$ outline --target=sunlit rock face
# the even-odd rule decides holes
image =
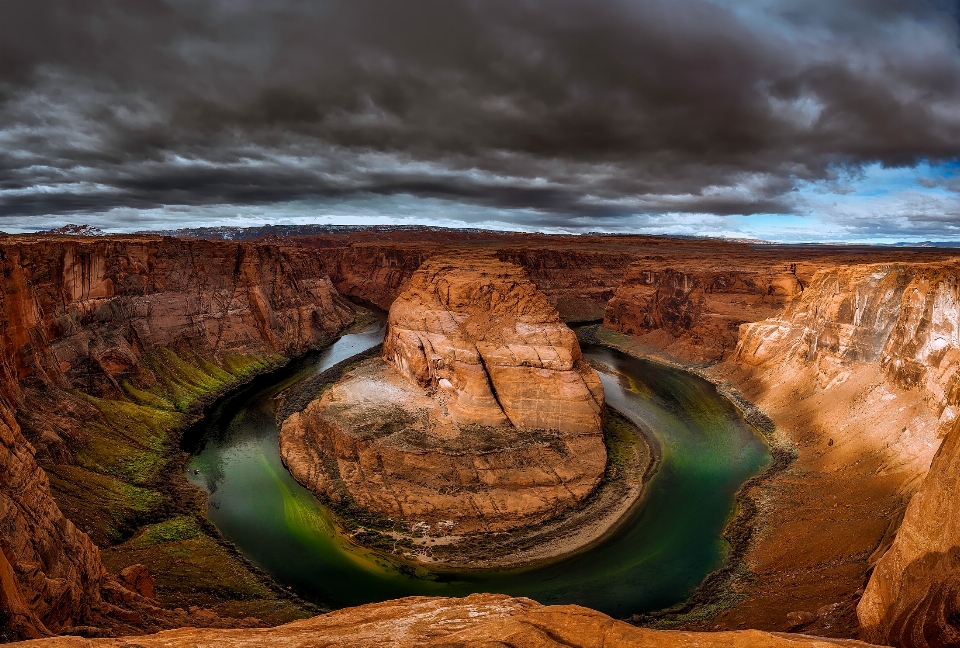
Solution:
[[[510,424],[520,429],[548,429],[574,433],[599,431],[603,392],[599,377],[582,358],[575,334],[561,322],[558,313],[519,267],[485,256],[463,259],[441,258],[428,260],[413,276],[405,292],[392,304],[382,356],[412,382],[429,389],[438,389],[447,395],[448,414],[455,422],[497,426]]]
[[[107,639],[56,638],[38,642],[35,648],[108,648],[132,644],[146,648],[183,648],[201,646],[212,648],[251,648],[269,645],[297,648],[332,646],[347,648],[491,648],[495,646],[520,646],[532,648],[634,648],[649,646],[663,648],[857,648],[869,646],[859,641],[828,639],[795,634],[775,634],[753,630],[730,632],[688,632],[655,630],[634,626],[589,609],[574,605],[543,606],[529,599],[490,594],[477,594],[461,599],[426,597],[413,597],[349,608],[273,628],[237,630],[214,630],[189,627],[148,636],[129,637],[125,640]]]
[[[429,260],[412,277],[407,288],[391,308],[383,356],[359,364],[306,408],[283,422],[280,441],[282,457],[294,476],[311,490],[335,501],[349,500],[366,509],[432,533],[457,534],[504,530],[539,522],[583,501],[598,485],[607,461],[601,428],[603,392],[598,374],[582,359],[577,339],[519,267],[486,256]]]
[[[808,415],[830,439],[822,463],[840,477],[855,476],[858,482],[847,487],[866,490],[886,480],[887,499],[913,496],[889,549],[882,547],[857,611],[865,638],[898,646],[929,647],[960,644],[960,557],[960,513],[956,498],[960,467],[960,268],[955,262],[922,264],[866,264],[824,269],[778,317],[744,325],[733,360],[761,376],[768,384],[765,406],[773,393],[792,400],[794,408],[807,409],[802,394],[821,404]],[[853,525],[844,521],[845,545],[850,545]]]

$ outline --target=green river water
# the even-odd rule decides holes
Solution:
[[[474,592],[500,592],[530,597],[545,604],[576,603],[619,617],[665,608],[687,598],[707,574],[721,566],[729,548],[721,535],[735,508],[735,493],[743,482],[762,471],[771,462],[768,448],[710,383],[692,374],[634,358],[602,347],[584,346],[584,355],[612,369],[601,374],[608,404],[656,436],[662,455],[659,469],[649,482],[645,498],[609,538],[577,555],[537,568],[469,573],[431,573],[352,546],[340,537],[326,509],[288,474],[279,457],[274,395],[286,388],[382,341],[382,325],[364,333],[347,335],[330,347],[269,376],[263,376],[215,407],[208,417],[184,436],[184,448],[192,453],[186,478],[209,493],[208,518],[255,564],[307,600],[334,607],[355,605],[412,595],[464,595]]]

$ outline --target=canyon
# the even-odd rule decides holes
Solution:
[[[177,455],[174,432],[191,418],[206,397],[326,340],[355,319],[356,309],[336,292],[313,255],[266,246],[139,237],[105,240],[23,237],[0,244],[3,278],[2,387],[0,391],[3,419],[0,506],[3,590],[1,611],[8,639],[104,627],[119,631],[190,623],[189,614],[167,613],[105,570],[96,547],[119,543],[139,526],[164,515],[180,494],[163,491],[164,474]]]
[[[409,632],[409,644],[528,640],[534,645],[580,645],[578,637],[599,636],[628,645],[822,645],[827,639],[759,632],[791,630],[900,646],[955,645],[959,530],[954,503],[958,456],[959,261],[952,250],[770,245],[669,238],[360,230],[229,241],[145,236],[123,237],[15,236],[0,241],[4,274],[0,427],[0,620],[7,639],[102,632],[129,635],[182,626],[241,626],[290,621],[231,603],[176,609],[160,573],[154,599],[119,575],[125,559],[165,545],[220,547],[203,529],[150,545],[203,502],[196,493],[170,490],[177,464],[176,434],[212,396],[331,339],[361,315],[363,304],[388,309],[402,297],[383,354],[422,390],[447,388],[460,420],[484,425],[500,415],[536,427],[545,415],[524,398],[498,406],[452,350],[433,365],[415,352],[432,326],[413,315],[426,305],[415,273],[439,253],[467,261],[480,252],[521,268],[546,301],[536,304],[551,322],[604,320],[599,340],[624,351],[694,370],[761,408],[776,424],[775,441],[796,456],[768,478],[749,483],[741,497],[756,508],[753,531],[728,603],[706,616],[651,621],[684,626],[680,632],[637,628],[573,606],[556,607],[494,596],[460,600],[420,599],[370,605],[269,629],[178,630],[126,640],[59,638],[41,640],[50,645],[194,644],[239,645],[272,637],[295,645],[314,632],[355,636],[355,645],[373,645],[389,632]],[[261,598],[297,617],[308,615],[265,586]],[[571,419],[574,433],[600,424],[592,406]],[[217,558],[255,580],[259,576],[227,552]]]

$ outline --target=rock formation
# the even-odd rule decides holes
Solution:
[[[585,319],[606,311],[606,326],[636,337],[646,348],[698,363],[725,359],[708,370],[715,379],[731,381],[775,419],[782,434],[799,449],[799,460],[770,483],[750,489],[760,505],[760,530],[745,559],[755,578],[739,592],[746,600],[708,623],[727,627],[750,626],[850,635],[857,589],[874,569],[857,612],[869,639],[910,647],[957,643],[960,536],[954,502],[960,449],[958,266],[952,252],[757,245],[638,237],[558,237],[410,231],[401,236],[355,233],[284,240],[295,247],[259,243],[128,237],[6,237],[0,243],[3,286],[0,337],[0,641],[58,632],[151,628],[148,575],[134,568],[118,580],[104,571],[91,538],[109,543],[109,529],[129,516],[107,508],[137,497],[162,497],[150,487],[162,467],[170,431],[204,397],[327,338],[354,317],[354,308],[340,297],[325,274],[346,294],[387,307],[418,281],[415,270],[440,251],[460,250],[467,258],[482,249],[521,267],[565,319]],[[457,316],[425,282],[399,305],[386,350],[407,379],[385,362],[364,364],[284,427],[301,445],[284,456],[301,480],[334,497],[343,493],[387,514],[438,524],[452,519],[453,502],[471,501],[470,513],[457,519],[459,531],[499,528],[491,520],[521,525],[551,515],[589,492],[603,466],[603,446],[596,433],[593,384],[555,317],[509,325]],[[466,646],[476,640],[578,644],[579,637],[628,638],[665,645],[804,645],[813,639],[755,633],[649,634],[577,608],[545,608],[503,597],[473,597],[486,607],[422,599],[360,608],[304,622],[305,641],[345,632],[363,646],[407,635],[411,645],[453,638]],[[361,435],[364,418],[349,433],[318,415],[366,394],[375,379],[411,404],[404,429]],[[186,629],[168,636],[175,643],[262,641],[261,632],[212,634]],[[543,376],[575,416],[560,415],[539,401],[531,375]],[[544,308],[541,296],[515,300],[527,318]],[[158,636],[101,645],[155,645]],[[277,631],[280,638],[304,637],[296,624]],[[463,297],[493,305],[493,292]],[[436,314],[418,320],[413,303]],[[84,645],[87,640],[63,638],[61,645]],[[179,622],[198,624],[199,613]]]
[[[47,477],[34,460],[33,449],[24,439],[10,410],[4,405],[0,410],[0,550],[0,632],[6,633],[5,640],[35,638],[91,617],[93,610],[101,604],[101,589],[106,575],[96,548],[86,535],[64,518],[50,494]]]
[[[652,346],[687,360],[701,362],[718,360],[737,345],[739,325],[777,315],[789,301],[802,292],[802,284],[795,273],[795,264],[760,264],[754,267],[740,262],[727,267],[698,269],[682,265],[680,270],[641,260],[629,267],[620,286],[607,306],[604,323],[606,327],[647,341]]]
[[[143,627],[143,618],[129,610],[131,600],[141,600],[106,574],[94,544],[75,524],[102,536],[103,525],[115,523],[111,516],[114,492],[158,502],[162,496],[147,489],[170,456],[164,435],[183,417],[183,408],[239,375],[237,367],[265,366],[305,350],[354,320],[354,308],[335,292],[314,253],[262,245],[136,237],[95,239],[17,237],[0,244],[3,289],[0,304],[4,326],[0,330],[0,596],[0,626],[23,638],[80,625]],[[115,458],[119,448],[140,454]],[[56,479],[52,498],[50,474]]]
[[[810,601],[808,611],[831,605],[850,607],[857,602],[851,593],[862,586],[872,566],[877,565],[859,608],[860,619],[872,640],[910,646],[902,627],[923,628],[928,610],[932,625],[942,629],[948,614],[923,601],[937,590],[936,582],[950,563],[934,560],[933,555],[949,555],[949,534],[934,530],[949,514],[947,510],[920,523],[949,486],[950,446],[944,445],[935,464],[943,466],[941,475],[926,474],[944,436],[954,430],[958,408],[958,266],[950,262],[931,264],[862,264],[821,269],[778,317],[743,325],[735,353],[714,372],[741,385],[746,395],[772,415],[782,433],[800,450],[797,462],[758,494],[770,509],[770,529],[747,556],[757,573],[777,586],[745,603],[743,614],[753,619],[777,609],[781,619],[788,611],[784,590]],[[890,552],[877,564],[893,537],[904,504],[922,481],[924,485]]]
[[[957,494],[960,487],[960,429],[955,427],[945,439],[922,486],[911,500],[892,545],[877,564],[858,608],[858,614],[866,636],[898,646],[924,648],[960,645],[960,513],[957,502]]]
[[[305,410],[283,422],[280,452],[294,476],[314,491],[336,500],[346,496],[362,507],[392,518],[455,534],[506,529],[537,522],[583,500],[598,484],[606,463],[600,416],[604,399],[599,377],[582,359],[576,337],[518,267],[487,257],[429,259],[412,277],[406,291],[392,304],[382,359],[368,361],[352,371]]]
[[[446,257],[430,259],[416,272],[404,293],[392,304],[382,355],[407,378],[423,387],[445,392],[449,414],[455,423],[499,426],[508,423],[521,430],[546,429],[574,433],[599,433],[603,394],[598,374],[581,359],[576,335],[561,322],[557,313],[519,267],[487,257],[461,258]]]
[[[324,264],[340,293],[363,299],[387,311],[414,273],[426,259],[439,254],[448,255],[458,247],[464,254],[491,253],[501,260],[521,267],[566,321],[601,320],[607,303],[622,280],[624,267],[637,258],[636,241],[557,236],[511,235],[487,232],[468,235],[452,231],[442,236],[435,232],[404,236],[393,232],[389,238],[367,236],[361,231],[346,237],[295,237],[284,242],[324,249]]]
[[[846,640],[828,640],[810,636],[774,634],[752,630],[710,633],[660,631],[636,627],[576,605],[543,606],[529,599],[479,593],[462,599],[414,597],[351,608],[269,629],[227,630],[212,631],[187,628],[121,640],[92,640],[64,637],[42,640],[28,644],[30,648],[102,648],[135,645],[144,648],[186,648],[200,645],[210,648],[241,648],[270,645],[298,648],[334,645],[343,648],[410,648],[432,647],[485,648],[497,646],[521,646],[535,648],[630,648],[653,646],[660,648],[867,648],[869,644]]]

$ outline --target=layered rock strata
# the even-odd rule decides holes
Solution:
[[[105,530],[121,521],[125,511],[147,511],[163,502],[163,495],[150,489],[171,457],[168,436],[190,404],[259,367],[266,367],[328,338],[354,318],[354,308],[337,294],[313,252],[262,245],[139,237],[98,239],[17,237],[0,244],[3,328],[0,332],[0,526],[1,626],[23,637],[85,625],[126,628],[151,626],[139,613],[130,612],[131,600],[146,603],[105,573],[94,543],[74,523],[106,541]]]
[[[488,250],[501,260],[521,267],[565,320],[587,321],[602,318],[607,303],[622,280],[623,268],[638,256],[628,249],[584,249],[583,245],[571,242],[553,248],[510,245],[495,239],[483,246],[463,246],[463,253],[469,255]],[[403,291],[414,272],[430,257],[449,255],[452,247],[466,243],[442,244],[430,240],[417,243],[355,243],[346,247],[325,250],[325,264],[338,290],[388,310],[393,302]]]
[[[484,648],[496,646],[521,646],[535,648],[638,648],[642,646],[656,646],[662,648],[801,648],[867,648],[868,644],[857,641],[827,640],[811,636],[774,634],[752,630],[710,633],[699,632],[659,631],[636,627],[576,605],[543,606],[529,599],[487,594],[479,594],[460,599],[414,597],[351,608],[269,629],[211,631],[187,628],[123,640],[93,640],[63,637],[28,643],[29,648],[102,648],[134,645],[146,648],[184,648],[203,645],[208,648],[240,648],[269,645],[299,648],[334,645],[344,648],[400,648],[443,647]]]
[[[93,617],[93,612],[103,605],[101,593],[107,575],[100,562],[98,551],[89,538],[64,518],[50,494],[48,481],[44,472],[35,462],[33,448],[23,437],[10,409],[0,404],[0,542],[0,632],[5,640],[34,638]]]
[[[621,284],[607,305],[604,324],[607,328],[639,338],[660,350],[692,362],[707,362],[719,360],[737,345],[740,324],[776,316],[787,303],[802,292],[803,284],[796,274],[796,264],[733,264],[729,267],[696,269],[685,265],[675,268],[640,260],[628,268]]]
[[[538,522],[584,500],[600,481],[607,460],[600,426],[603,396],[599,375],[582,360],[576,337],[518,267],[487,257],[430,259],[412,276],[407,290],[392,304],[382,359],[365,361],[305,409],[283,422],[280,451],[293,476],[313,490],[335,500],[348,497],[363,508],[439,533],[459,534],[507,529]]]
[[[575,334],[561,322],[557,313],[519,267],[482,256],[471,258],[434,258],[425,263],[412,278],[406,291],[392,304],[382,356],[413,383],[446,393],[448,415],[458,424],[504,425],[508,423],[521,430],[544,429],[575,433],[599,433],[603,394],[599,376],[582,358]]]
[[[866,636],[898,646],[924,648],[960,645],[960,508],[957,503],[957,494],[960,487],[960,430],[954,428],[945,439],[921,487],[911,500],[892,545],[876,565],[857,611]]]
[[[735,610],[721,615],[717,621],[736,624],[743,619],[762,620],[766,628],[784,622],[790,611],[810,612],[809,629],[829,633],[855,624],[856,590],[864,585],[872,567],[877,566],[859,606],[859,617],[871,640],[907,645],[934,645],[949,634],[950,547],[960,545],[950,534],[950,485],[954,459],[949,439],[957,423],[960,338],[958,331],[958,265],[947,262],[932,264],[864,264],[819,270],[779,316],[742,326],[738,345],[727,361],[711,370],[716,377],[731,380],[774,418],[781,433],[800,451],[797,461],[770,483],[754,492],[765,515],[763,532],[746,557],[757,578],[748,587],[748,599]],[[909,508],[907,522],[896,531],[904,505],[922,482],[923,486]],[[928,644],[910,639],[911,632],[938,638]],[[939,447],[940,453],[928,478],[927,472]],[[895,532],[894,549],[886,552]]]

